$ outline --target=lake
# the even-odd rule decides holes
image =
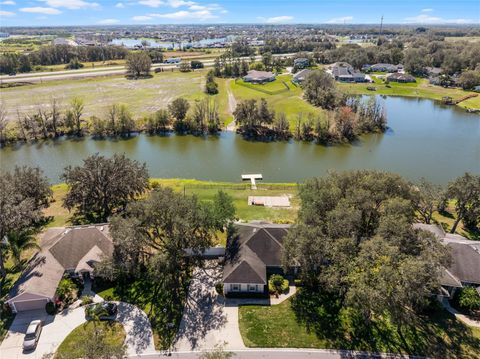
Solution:
[[[146,162],[151,176],[166,178],[192,178],[204,180],[239,182],[241,173],[261,173],[266,182],[298,182],[310,177],[324,175],[330,170],[344,170],[365,168],[392,171],[413,180],[424,177],[435,183],[444,184],[467,171],[480,174],[480,116],[468,113],[453,106],[447,107],[430,100],[390,97],[384,100],[390,128],[385,134],[373,134],[364,136],[355,144],[326,147],[312,143],[295,142],[250,142],[233,133],[222,133],[219,137],[169,136],[150,136],[143,134],[124,140],[95,140],[88,138],[76,140],[60,139],[31,144],[21,144],[0,150],[0,162],[2,170],[10,170],[16,165],[40,166],[52,182],[59,182],[64,166],[81,164],[83,158],[96,152],[109,157],[114,153],[124,153],[130,158]]]

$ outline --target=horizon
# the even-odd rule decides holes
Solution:
[[[376,0],[360,2],[351,0],[335,1],[330,0],[322,1],[301,0],[294,3],[284,0],[265,0],[261,1],[245,0],[194,1],[186,0],[68,0],[0,0],[0,27],[46,27],[95,26],[141,26],[164,25],[321,25],[335,26],[374,25],[380,24],[382,16],[384,25],[417,26],[445,26],[460,27],[480,24],[480,2],[475,0],[445,1],[420,1],[404,0],[401,4]]]

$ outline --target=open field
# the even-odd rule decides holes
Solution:
[[[422,317],[412,326],[404,326],[402,338],[399,334],[394,324],[384,318],[376,318],[368,330],[357,328],[354,320],[347,311],[341,310],[338,314],[328,308],[329,304],[325,302],[319,303],[318,308],[312,309],[310,302],[297,299],[298,295],[278,305],[272,306],[241,306],[239,310],[239,321],[240,331],[247,347],[271,347],[318,348],[362,350],[373,352],[390,352],[421,355],[439,358],[477,358],[480,353],[480,329],[466,326],[449,313],[442,309],[438,309],[429,314]],[[309,307],[313,317],[300,319],[305,314],[301,310],[308,310]],[[308,302],[308,306],[301,308]]]
[[[465,41],[474,43],[479,42],[480,42],[480,36],[460,36],[448,37],[449,36],[445,37],[445,41],[450,42]]]
[[[400,83],[390,82],[390,88],[385,86],[381,81],[374,76],[372,78],[376,84],[360,83],[351,84],[349,83],[337,83],[340,90],[346,93],[353,94],[366,94],[370,95],[375,94],[381,95],[396,96],[415,97],[426,98],[436,100],[440,100],[445,96],[449,96],[455,99],[460,98],[474,92],[464,90],[456,88],[445,88],[438,86],[430,85],[427,79],[417,78],[417,83]],[[480,95],[476,97],[469,99],[458,104],[461,108],[480,108]],[[376,87],[376,91],[371,91],[366,88],[372,86]]]

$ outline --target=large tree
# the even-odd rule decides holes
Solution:
[[[127,76],[131,77],[136,78],[143,76],[148,76],[150,73],[151,65],[152,61],[149,55],[143,51],[138,52],[131,52],[127,55],[126,60]]]
[[[451,230],[451,233],[455,233],[458,225],[462,220],[467,220],[466,227],[475,227],[478,223],[480,215],[480,176],[466,173],[462,176],[457,178],[448,185],[447,193],[447,197],[455,201],[456,218]]]
[[[304,89],[304,96],[307,101],[314,105],[327,109],[334,109],[337,105],[337,97],[338,97],[336,89],[335,82],[332,77],[323,70],[313,71],[307,75],[302,84],[302,88]]]
[[[415,202],[417,211],[419,215],[426,224],[430,224],[433,216],[433,213],[438,210],[444,198],[444,194],[441,186],[428,182],[425,178],[421,178],[417,186],[418,188],[418,195]]]
[[[125,209],[128,202],[135,199],[146,191],[148,187],[148,172],[145,165],[121,155],[115,154],[111,159],[95,154],[85,159],[83,165],[74,167],[69,166],[65,168],[62,178],[70,188],[64,199],[63,206],[69,210],[74,210],[79,221],[97,222],[106,222],[111,215]]]

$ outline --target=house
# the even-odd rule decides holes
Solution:
[[[181,62],[181,58],[169,58],[167,59],[166,59],[165,63],[168,64],[179,64]]]
[[[343,62],[337,62],[330,66],[330,70],[332,75],[337,81],[344,82],[366,82],[365,74],[354,70],[354,69],[350,64]]]
[[[223,274],[223,290],[225,295],[233,293],[264,293],[268,284],[267,275],[271,273],[282,273],[282,263],[283,241],[288,232],[289,225],[271,224],[259,222],[260,223],[236,224],[235,226],[237,234],[227,242],[227,244]]]
[[[303,69],[295,74],[292,79],[292,83],[293,82],[297,84],[301,84],[309,74],[313,72],[312,70],[308,69]]]
[[[462,236],[455,234],[445,233],[443,229],[439,225],[414,224],[414,228],[421,229],[432,233],[448,247],[452,256],[452,262],[450,266],[444,269],[441,278],[441,294],[446,297],[451,298],[457,289],[466,286],[474,286],[480,294],[480,241],[476,241],[470,240]]]
[[[248,196],[248,205],[269,207],[272,208],[290,208],[290,198],[285,195],[281,196]]]
[[[275,80],[276,76],[272,72],[264,71],[263,71],[252,70],[248,71],[247,75],[243,77],[244,82],[256,83],[263,84],[261,83],[271,82]]]
[[[401,73],[394,73],[387,75],[386,79],[391,82],[406,83],[415,83],[416,81],[415,77],[409,74]]]
[[[66,273],[72,276],[84,276],[89,275],[93,277],[94,266],[104,258],[113,255],[113,244],[109,234],[109,229],[107,225],[92,225],[61,228],[52,228],[47,230],[41,239],[40,250],[29,263],[27,267],[10,292],[7,301],[13,312],[19,312],[36,309],[44,309],[46,304],[55,300],[55,294],[59,282]]]
[[[371,65],[368,70],[371,72],[387,72],[391,73],[399,71],[398,70],[398,66],[396,65],[385,63],[376,63],[378,64]]]
[[[310,62],[308,58],[295,58],[293,64],[294,62],[294,67],[298,69],[304,69],[310,66]]]

